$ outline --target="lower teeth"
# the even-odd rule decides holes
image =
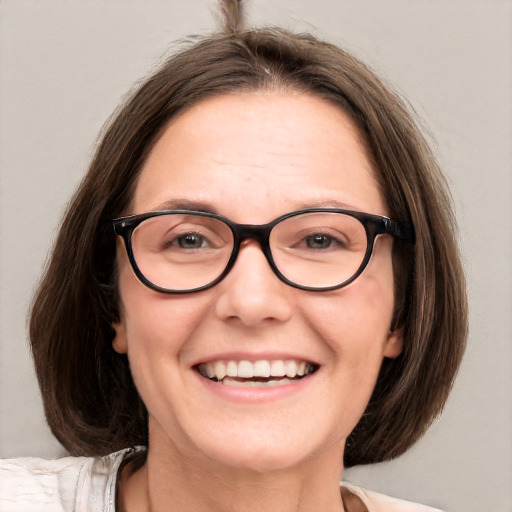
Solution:
[[[281,378],[278,380],[243,380],[235,378],[226,377],[219,382],[224,385],[236,387],[270,387],[287,384],[298,379]]]

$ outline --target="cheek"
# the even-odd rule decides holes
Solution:
[[[389,248],[382,244],[376,245],[374,257],[365,271],[354,283],[334,292],[310,296],[302,309],[302,315],[327,344],[334,355],[343,359],[344,365],[361,369],[361,376],[368,375],[369,368],[375,368],[377,373],[383,358],[386,354],[390,338],[390,330],[394,309],[394,295],[392,261]]]
[[[320,333],[324,339],[329,340],[332,347],[338,350],[378,346],[388,338],[393,314],[393,294],[392,283],[386,286],[380,280],[362,279],[346,288],[336,292],[329,296],[314,297],[304,306],[304,317],[308,319],[310,326]]]
[[[121,268],[119,282],[122,307],[122,328],[125,334],[127,353],[134,382],[151,416],[161,416],[163,411],[169,409],[166,400],[174,401],[175,397],[169,390],[182,390],[184,385],[183,378],[186,363],[190,358],[186,355],[190,349],[187,342],[193,339],[204,315],[205,304],[196,296],[187,297],[167,295],[152,291],[137,280],[130,268]],[[185,396],[184,392],[176,392],[181,396]]]
[[[200,320],[209,306],[205,296],[201,297],[196,295],[184,296],[162,294],[152,290],[141,283],[135,276],[125,256],[119,258],[119,283],[121,306],[121,324],[126,340],[127,351],[131,360],[135,357],[143,359],[159,359],[166,353],[179,353],[186,341],[192,336],[195,329],[201,324]]]

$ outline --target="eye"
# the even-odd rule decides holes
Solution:
[[[205,239],[202,235],[195,233],[186,233],[177,237],[173,240],[172,245],[176,245],[184,249],[196,249],[204,247],[208,244]]]
[[[307,247],[313,249],[326,249],[330,248],[334,244],[340,244],[333,237],[324,233],[316,233],[306,237],[305,242]]]

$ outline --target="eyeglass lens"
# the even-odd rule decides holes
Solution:
[[[151,217],[137,226],[132,235],[132,247],[135,261],[142,274],[150,281],[159,287],[174,291],[189,290],[207,285],[218,278],[224,271],[230,259],[234,245],[234,236],[230,227],[219,219],[193,214],[180,213]],[[286,278],[301,286],[320,288],[338,285],[352,277],[363,261],[367,247],[366,231],[362,223],[350,215],[332,212],[310,212],[283,219],[271,231],[269,243],[275,265]]]

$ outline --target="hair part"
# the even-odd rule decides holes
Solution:
[[[443,176],[428,145],[401,99],[381,82],[365,65],[339,48],[306,35],[298,35],[276,29],[257,29],[233,34],[216,34],[199,40],[173,56],[129,97],[112,117],[86,175],[70,203],[47,268],[34,301],[30,322],[30,340],[48,422],[57,439],[74,455],[103,455],[128,446],[147,443],[147,412],[132,381],[127,357],[112,350],[113,323],[119,320],[116,263],[116,243],[110,220],[128,212],[142,165],[168,122],[181,112],[207,98],[218,95],[277,89],[302,92],[323,98],[345,111],[359,128],[374,165],[376,179],[393,218],[415,227],[415,246],[394,242],[394,261],[396,308],[393,324],[403,330],[404,350],[395,360],[385,359],[373,395],[361,420],[347,440],[344,459],[345,466],[383,461],[400,455],[420,437],[443,408],[464,350],[467,327],[467,309],[464,280],[455,237],[455,222]]]

